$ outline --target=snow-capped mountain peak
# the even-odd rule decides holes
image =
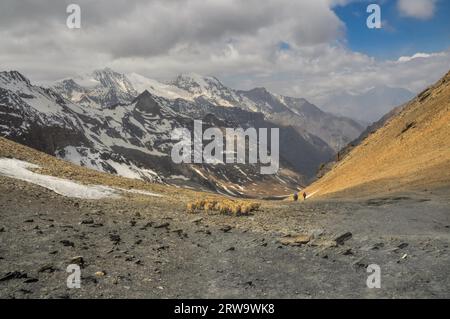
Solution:
[[[54,88],[66,98],[75,103],[96,108],[110,107],[119,104],[124,104],[128,103],[135,98],[138,94],[129,79],[123,74],[116,72],[109,68],[95,70],[91,73],[79,75],[72,78],[65,79],[55,84]]]
[[[209,76],[204,76],[194,73],[185,73],[177,76],[173,81],[169,82],[172,85],[189,93],[194,100],[199,98],[215,105],[225,106],[227,107],[234,106],[238,103],[239,99],[235,91],[222,84],[217,78]]]
[[[27,78],[19,72],[14,70],[10,71],[6,71],[0,72],[0,82],[2,85],[9,86],[29,86],[30,82],[28,78]]]
[[[192,95],[188,92],[173,85],[169,83],[165,83],[152,79],[146,77],[136,73],[131,73],[126,76],[130,81],[137,92],[143,92],[145,89],[154,95],[162,97],[168,99],[172,100],[177,99],[183,99],[187,100],[192,101],[193,99]]]
[[[196,73],[182,73],[177,76],[171,83],[176,86],[180,88],[184,89],[192,93],[200,92],[204,92],[213,86],[222,87],[224,86],[219,80],[213,77],[203,76]]]
[[[132,84],[127,77],[123,74],[116,72],[109,68],[105,68],[100,70],[95,70],[92,74],[95,80],[99,81],[102,86],[108,88],[114,88],[116,91],[123,92],[127,94],[134,95],[137,93]]]

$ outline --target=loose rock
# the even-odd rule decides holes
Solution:
[[[27,278],[28,277],[27,274],[19,271],[12,271],[14,272],[9,272],[4,275],[4,276],[0,278],[0,282],[15,279]]]
[[[228,225],[226,225],[220,228],[220,230],[224,232],[229,232],[232,228],[232,226]]]
[[[72,258],[71,257],[70,264],[75,264],[81,267],[83,267],[85,263],[84,258],[81,256],[77,256]]]
[[[72,242],[68,240],[61,240],[60,243],[64,245],[62,246],[71,247],[75,247],[75,244]]]
[[[346,241],[350,239],[351,237],[352,239],[352,234],[351,232],[347,232],[335,238],[335,242],[339,245],[343,245],[345,242]]]
[[[310,236],[308,235],[294,235],[292,236],[284,237],[280,239],[279,240],[280,243],[284,245],[297,246],[304,245],[302,244],[307,244],[310,240]]]
[[[171,224],[167,222],[154,226],[154,228],[166,228]]]

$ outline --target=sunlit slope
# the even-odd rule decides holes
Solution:
[[[306,189],[307,193],[316,197],[320,197],[338,192],[343,196],[366,195],[409,189],[416,189],[420,190],[437,187],[450,186],[450,71],[440,81],[420,94],[410,102],[406,106],[400,113],[392,117],[383,127],[372,133],[339,162],[324,176]]]

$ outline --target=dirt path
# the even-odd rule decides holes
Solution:
[[[119,298],[169,298],[173,297],[196,298],[252,298],[383,297],[387,298],[410,297],[450,297],[450,259],[448,249],[450,238],[449,198],[446,191],[440,194],[414,194],[352,202],[337,201],[296,203],[274,202],[263,205],[263,210],[250,217],[240,217],[189,215],[184,212],[184,204],[156,198],[138,198],[134,200],[78,200],[62,197],[40,187],[0,176],[0,298],[78,298],[82,297]],[[66,267],[74,262],[83,264],[81,289],[66,288]],[[373,263],[381,267],[381,289],[369,289],[366,285],[366,266]],[[279,241],[287,234],[314,234],[309,242],[299,246],[282,245]],[[331,241],[341,236],[338,246]]]

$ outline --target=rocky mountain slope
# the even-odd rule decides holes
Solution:
[[[367,136],[343,158],[335,164],[331,170],[306,190],[315,196],[322,196],[338,192],[344,192],[348,195],[383,193],[401,189],[421,190],[430,188],[449,187],[450,183],[450,81],[450,72],[433,86],[424,91],[385,121],[384,125]]]

